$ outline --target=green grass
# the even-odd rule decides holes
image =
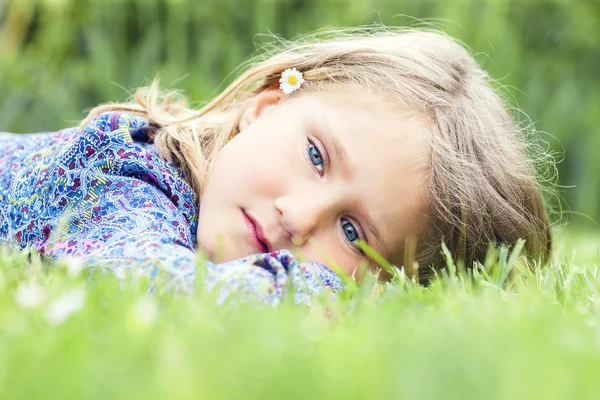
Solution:
[[[511,284],[504,279],[511,270],[522,270],[519,260],[504,251],[499,261],[475,272],[470,278],[446,274],[427,288],[419,287],[403,276],[382,288],[369,278],[334,302],[318,298],[312,308],[287,303],[277,308],[232,302],[218,307],[214,305],[214,294],[199,292],[191,299],[166,293],[151,297],[144,296],[149,282],[119,284],[113,276],[97,276],[89,281],[83,273],[72,278],[64,265],[55,265],[49,270],[34,257],[29,263],[25,254],[0,250],[0,399],[155,399],[269,398],[302,399],[310,398],[529,399],[567,399],[598,398],[600,362],[600,272],[598,266],[598,234],[570,234],[559,240],[555,265],[531,273],[523,272]],[[83,296],[81,307],[62,320],[50,311],[59,295]],[[25,308],[17,302],[19,289],[37,283],[45,294],[35,307]]]

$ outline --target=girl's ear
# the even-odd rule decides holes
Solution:
[[[266,110],[275,105],[280,101],[284,94],[278,89],[266,89],[258,94],[252,99],[249,102],[241,117],[239,125],[239,131],[242,131],[250,125],[263,114]]]

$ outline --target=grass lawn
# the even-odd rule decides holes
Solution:
[[[98,276],[91,281],[60,264],[48,271],[37,261],[27,262],[27,255],[0,250],[0,399],[211,399],[215,398],[272,399],[370,399],[403,398],[432,399],[567,399],[600,398],[600,274],[598,252],[600,234],[566,233],[559,236],[554,264],[542,270],[526,273],[516,257],[504,253],[497,262],[465,279],[448,274],[424,289],[404,278],[380,288],[371,278],[333,302],[317,298],[312,308],[285,304],[277,308],[253,304],[230,303],[215,307],[214,294],[199,292],[191,299],[167,293],[146,297],[147,282],[121,285],[113,276]],[[504,279],[510,270],[521,271],[511,284]]]

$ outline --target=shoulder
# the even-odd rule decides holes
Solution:
[[[147,140],[148,120],[142,117],[134,114],[114,111],[99,114],[88,122],[83,128],[82,132],[82,136],[93,138],[100,140],[132,140],[137,137],[143,141]]]
[[[117,167],[124,167],[128,169],[133,167],[131,163],[135,164],[136,170],[140,168],[150,168],[152,164],[158,163],[160,158],[148,135],[148,129],[149,123],[147,119],[133,114],[115,111],[102,113],[96,116],[83,126],[80,135],[79,141],[74,148],[73,157],[84,158],[78,161],[80,165],[92,165],[97,168],[99,163],[105,163],[105,160],[111,160],[117,164],[109,163]],[[167,164],[161,167],[171,170],[173,166]]]
[[[88,197],[94,199],[106,193],[116,196],[122,196],[134,192],[133,187],[137,187],[138,198],[130,200],[141,208],[149,206],[137,202],[146,197],[158,201],[156,194],[167,204],[173,203],[190,223],[196,221],[197,204],[197,196],[179,169],[173,162],[162,159],[147,135],[148,121],[140,116],[119,112],[107,112],[97,116],[84,126],[79,139],[63,156],[58,162],[60,166],[58,174],[68,182],[76,182],[76,186],[84,200]],[[140,190],[146,193],[146,196],[141,196]]]
[[[106,112],[96,116],[83,125],[78,138],[68,150],[61,157],[59,164],[64,165],[67,170],[78,170],[92,168],[106,173],[118,169],[128,160],[144,159],[149,150],[153,153],[151,146],[139,145],[134,138],[147,137],[148,121],[140,116],[119,112]]]

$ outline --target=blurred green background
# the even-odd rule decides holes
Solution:
[[[517,105],[534,121],[549,149],[560,153],[559,176],[561,195],[568,205],[563,220],[591,229],[597,229],[600,215],[600,81],[600,1],[541,0],[537,1],[469,0],[358,0],[346,2],[331,0],[5,0],[0,0],[0,131],[23,132],[50,131],[76,124],[89,108],[104,102],[125,100],[136,87],[147,83],[160,71],[163,84],[170,88],[181,88],[197,105],[207,100],[234,77],[233,71],[272,33],[288,38],[320,28],[335,26],[354,26],[376,22],[388,25],[411,26],[428,23],[441,28],[470,47],[483,67],[508,88]]]

